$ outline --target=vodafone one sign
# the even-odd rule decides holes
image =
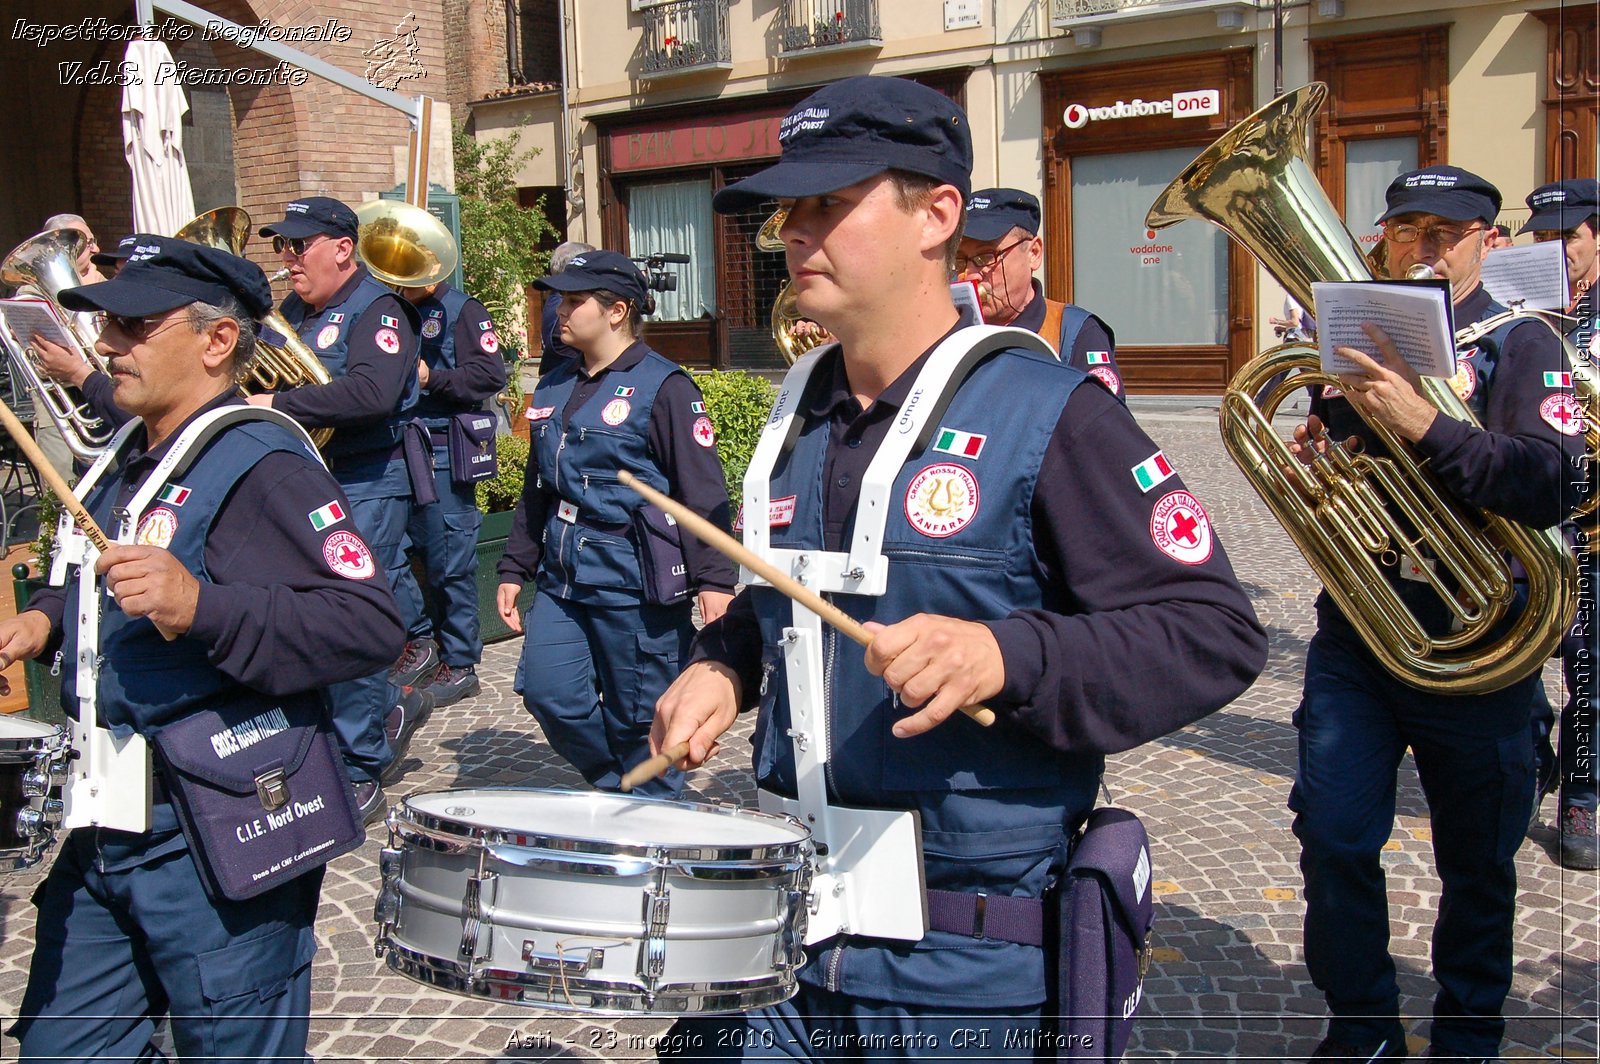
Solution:
[[[1175,118],[1220,115],[1220,91],[1215,89],[1196,90],[1175,92],[1170,99],[1146,101],[1136,97],[1132,102],[1119,101],[1109,106],[1090,107],[1077,103],[1071,103],[1063,110],[1063,122],[1070,129],[1081,129],[1091,121],[1113,120],[1165,115]]]

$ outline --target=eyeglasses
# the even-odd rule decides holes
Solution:
[[[1397,245],[1409,245],[1416,242],[1425,235],[1432,242],[1441,247],[1452,247],[1470,234],[1483,231],[1483,226],[1474,226],[1463,229],[1455,226],[1419,226],[1407,223],[1384,225],[1384,236]]]
[[[957,263],[962,271],[971,270],[975,272],[986,272],[991,269],[1011,250],[1031,240],[1031,236],[1021,238],[1009,245],[991,252],[985,252],[970,256],[958,256]]]
[[[280,255],[287,247],[295,257],[303,257],[308,247],[312,246],[327,234],[317,234],[310,237],[301,237],[287,238],[280,235],[274,235],[272,239],[273,252]]]
[[[186,320],[182,317],[170,319],[163,324],[158,323],[161,316],[140,316],[132,317],[101,312],[94,316],[95,323],[102,332],[113,326],[124,335],[136,342],[146,342],[162,332],[171,325]]]

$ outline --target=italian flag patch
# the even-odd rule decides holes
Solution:
[[[394,328],[398,328],[399,322],[397,318],[385,315],[380,315],[380,319],[382,327]]]
[[[321,531],[345,519],[346,514],[339,502],[335,501],[308,514],[309,520],[314,530]]]
[[[1175,471],[1159,450],[1148,459],[1134,467],[1131,471],[1142,492],[1146,492],[1173,476]]]
[[[175,484],[169,484],[162,489],[158,497],[161,502],[168,503],[175,506],[182,506],[191,494],[191,490],[186,487]]]
[[[1572,388],[1572,378],[1570,372],[1544,372],[1543,377],[1545,386],[1549,388]]]
[[[630,386],[618,386],[614,393],[616,397],[627,398],[632,397],[635,391],[634,387]]]
[[[702,414],[706,412],[706,407],[704,402],[693,402],[691,405],[691,412],[698,414]]]
[[[932,446],[933,450],[973,459],[978,458],[986,442],[986,435],[972,433],[941,427]]]
[[[1110,363],[1110,353],[1107,351],[1087,351],[1086,356],[1087,364],[1091,366],[1098,365],[1106,365]]]

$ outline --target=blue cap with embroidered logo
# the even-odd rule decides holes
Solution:
[[[962,237],[985,242],[997,240],[1005,236],[1014,228],[1020,228],[1031,235],[1037,235],[1040,226],[1041,212],[1039,200],[1028,192],[1011,188],[990,188],[975,191],[968,200],[966,206],[966,221]]]
[[[966,115],[959,105],[936,90],[902,78],[860,75],[831,83],[802,101],[782,120],[779,129],[781,153],[778,163],[717,192],[712,204],[719,213],[730,213],[757,206],[768,199],[794,199],[837,191],[891,170],[915,173],[958,188],[964,200],[969,193],[973,155]]]
[[[258,234],[262,236],[279,235],[289,239],[324,234],[336,237],[348,237],[353,240],[358,239],[359,223],[355,212],[343,202],[329,197],[311,196],[298,199],[286,205],[284,220],[259,228]]]
[[[1491,223],[1499,211],[1502,201],[1500,191],[1484,178],[1458,167],[1437,165],[1402,173],[1393,180],[1386,190],[1387,209],[1376,221],[1381,223],[1403,214],[1429,214],[1452,221],[1480,220]]]
[[[573,257],[561,272],[535,280],[534,287],[544,290],[567,292],[606,290],[622,296],[630,302],[643,307],[648,299],[645,278],[639,267],[626,257],[614,251],[596,250]]]
[[[161,314],[195,302],[218,304],[232,297],[238,300],[247,314],[258,319],[273,307],[272,293],[264,273],[258,265],[217,248],[153,234],[135,234],[121,269],[111,280],[64,290],[59,295],[61,306],[74,311],[101,311],[131,317]]]
[[[1542,231],[1564,232],[1574,229],[1585,221],[1600,214],[1600,181],[1590,178],[1564,180],[1539,186],[1527,197],[1526,202],[1533,214],[1519,232]]]

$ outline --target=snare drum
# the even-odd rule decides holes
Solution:
[[[62,728],[20,716],[0,715],[0,874],[27,868],[38,862],[53,841],[63,813],[61,800],[49,797],[51,789],[60,786],[65,778],[68,748]]]
[[[612,794],[523,789],[477,789],[411,795],[389,816],[390,846],[382,852],[376,947],[390,968],[418,981],[472,996],[550,1008],[609,1014],[694,1014],[735,1011],[775,1004],[793,995],[803,950],[812,850],[809,831],[791,818],[738,809]]]

